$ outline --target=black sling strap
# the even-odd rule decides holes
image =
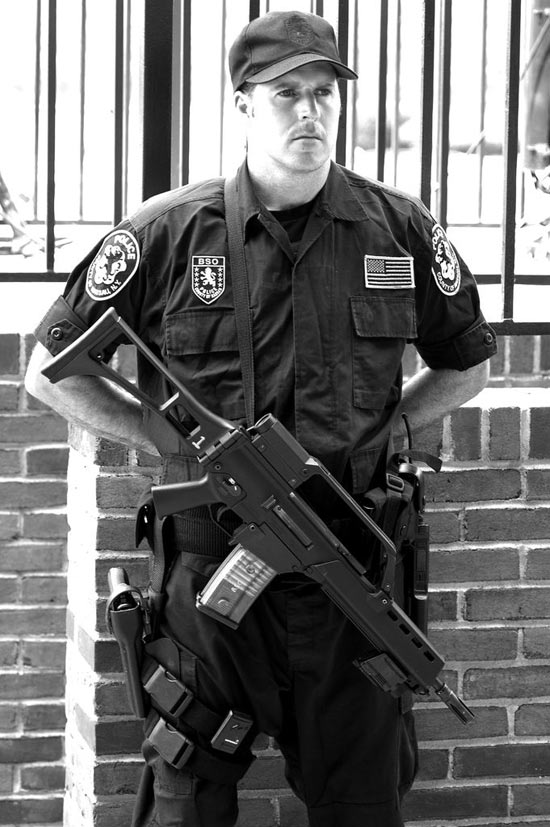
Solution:
[[[240,218],[236,178],[225,180],[224,193],[229,255],[233,289],[238,342],[239,346],[245,401],[245,407],[247,426],[252,426],[255,421],[254,366],[252,323],[252,316],[250,306],[248,277],[245,258],[243,230]]]

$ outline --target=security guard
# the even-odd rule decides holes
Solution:
[[[72,273],[64,293],[41,322],[27,380],[28,389],[64,415],[100,435],[161,453],[164,482],[196,479],[197,463],[158,423],[142,417],[138,407],[95,377],[74,377],[51,387],[40,374],[44,363],[74,340],[111,305],[206,406],[228,419],[242,421],[271,412],[360,500],[370,486],[399,413],[406,410],[413,428],[422,428],[480,391],[487,381],[487,360],[495,351],[495,335],[482,316],[475,281],[442,229],[418,200],[332,163],[340,110],[339,81],[357,77],[340,59],[333,30],[322,17],[296,12],[271,12],[250,23],[237,38],[228,55],[237,111],[247,130],[247,155],[233,182],[248,284],[245,312],[250,312],[254,358],[245,378],[236,314],[243,299],[237,284],[241,269],[228,250],[226,215],[230,205],[219,178],[156,196],[106,236]],[[156,702],[147,721],[144,753],[147,763],[133,825],[232,827],[238,818],[236,785],[253,760],[250,745],[257,732],[273,735],[285,756],[287,781],[306,806],[311,827],[401,827],[401,798],[412,785],[416,768],[416,745],[410,698],[395,699],[367,682],[352,661],[369,655],[369,645],[313,581],[300,574],[279,575],[255,603],[235,632],[194,609],[195,597],[228,552],[226,532],[200,507],[171,518],[165,539],[178,553],[166,584],[166,601],[157,639],[149,646],[145,680],[151,686],[165,672],[178,678],[187,702],[168,709]],[[244,734],[232,754],[219,749],[214,735],[236,709]],[[414,343],[427,366],[402,387],[401,359],[406,342]],[[191,749],[168,756],[157,730],[168,725]],[[158,395],[157,380],[141,365],[139,382],[149,394]],[[243,377],[253,389],[250,403]]]

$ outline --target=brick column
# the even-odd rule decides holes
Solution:
[[[69,522],[68,553],[67,666],[66,705],[67,718],[66,741],[66,790],[64,824],[68,827],[120,827],[128,824],[141,766],[139,751],[141,740],[141,724],[130,715],[122,678],[118,645],[107,633],[104,614],[108,588],[107,575],[110,567],[123,565],[135,585],[145,586],[148,578],[147,553],[134,547],[134,525],[135,505],[144,489],[149,489],[156,469],[141,466],[139,457],[117,445],[93,438],[84,431],[73,429],[70,436],[71,449],[68,476],[68,508]]]

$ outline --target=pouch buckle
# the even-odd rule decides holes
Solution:
[[[153,673],[144,684],[145,690],[163,711],[174,717],[179,717],[186,708],[191,704],[194,699],[194,695],[185,685],[159,664]]]

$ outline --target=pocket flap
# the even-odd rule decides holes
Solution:
[[[181,356],[215,352],[238,351],[238,345],[235,315],[232,310],[215,310],[189,309],[180,312],[168,315],[165,320],[166,328],[166,345],[168,354]]]
[[[353,322],[356,334],[364,338],[387,338],[412,339],[416,338],[416,312],[414,298],[407,296],[398,296],[384,297],[378,296],[366,297],[359,296],[350,298]]]

